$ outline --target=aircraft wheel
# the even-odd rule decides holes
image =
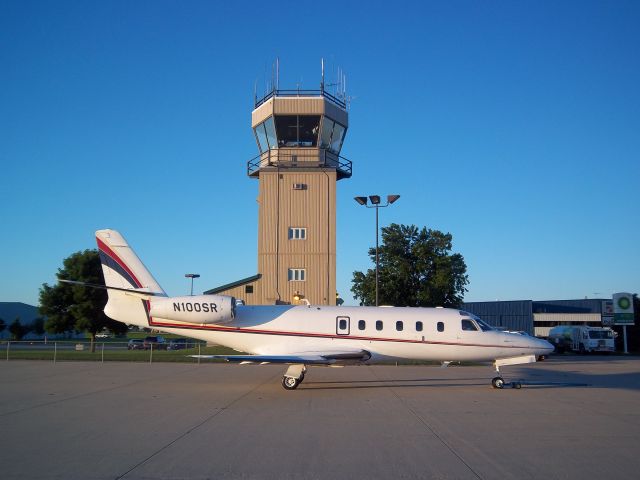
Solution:
[[[505,383],[502,377],[494,377],[491,382],[493,387],[494,388],[498,389],[502,389],[504,387],[504,383]]]
[[[516,389],[520,389],[522,388],[522,384],[519,382],[513,382],[512,384],[512,388]]]
[[[297,388],[300,383],[300,381],[302,380],[291,377],[284,376],[282,382],[283,387],[288,390],[293,390]]]
[[[303,372],[298,380],[299,383],[302,383],[304,381],[305,377],[305,373]]]

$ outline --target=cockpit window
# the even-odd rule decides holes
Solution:
[[[472,320],[468,319],[462,319],[461,322],[462,330],[465,331],[477,331],[478,329],[476,325],[474,324]]]
[[[493,330],[493,327],[492,327],[485,322],[479,318],[475,316],[472,317],[482,330],[483,331],[489,331]]]

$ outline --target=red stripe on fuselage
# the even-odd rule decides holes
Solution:
[[[359,337],[348,335],[339,335],[315,333],[250,329],[245,329],[237,327],[207,326],[201,326],[159,322],[155,321],[150,321],[150,326],[177,328],[231,333],[254,334],[316,338],[341,339],[355,340],[421,344],[444,345],[475,347],[498,348],[506,348],[511,349],[522,348],[535,349],[534,347],[510,345],[494,345],[431,341],[429,340],[419,340],[369,337]]]

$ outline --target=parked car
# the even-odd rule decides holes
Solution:
[[[142,339],[130,339],[128,343],[127,348],[129,350],[144,349],[144,343]]]
[[[167,349],[167,343],[163,336],[147,336],[144,340],[143,344],[145,350],[153,348],[154,349]]]
[[[177,350],[189,348],[193,345],[191,344],[190,344],[189,340],[185,338],[179,338],[175,339],[171,339],[168,343],[167,348],[167,350]]]

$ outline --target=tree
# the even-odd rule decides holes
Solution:
[[[43,335],[45,332],[44,323],[44,319],[41,317],[37,317],[33,322],[31,329],[35,334],[39,335]]]
[[[103,311],[107,298],[106,290],[62,283],[52,286],[45,283],[40,290],[40,313],[48,317],[44,328],[51,333],[64,333],[72,330],[90,332],[93,352],[96,333],[106,328],[115,333],[120,333],[126,331],[126,325],[108,318]],[[96,249],[77,252],[63,260],[63,268],[58,269],[57,275],[59,279],[71,280],[95,284],[104,284],[100,259]]]
[[[20,317],[16,317],[9,327],[9,332],[11,333],[13,340],[20,340],[29,332],[29,328],[21,324]]]
[[[384,305],[421,307],[459,307],[462,302],[468,281],[464,259],[461,254],[451,252],[453,235],[424,227],[420,230],[414,225],[392,224],[382,228],[382,244],[379,249],[379,304]],[[364,272],[354,271],[351,290],[362,305],[375,305],[375,267]],[[369,248],[369,256],[375,263],[375,248]]]
[[[6,325],[5,321],[1,318],[0,319],[0,333],[4,331],[6,329]]]

